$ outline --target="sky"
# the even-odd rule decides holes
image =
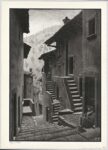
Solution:
[[[37,33],[40,31],[44,30],[46,28],[57,25],[61,25],[61,26],[63,25],[63,21],[62,21],[66,16],[71,19],[75,16],[81,11],[79,10],[71,10],[73,9],[68,10],[64,9],[66,10],[62,10],[58,9],[60,10],[52,9],[47,10],[43,9],[31,9],[33,10],[29,10],[29,27],[30,33],[28,34],[24,34],[24,37]]]

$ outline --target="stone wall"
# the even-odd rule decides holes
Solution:
[[[83,41],[82,45],[83,43],[82,49],[83,47],[83,73],[84,77],[94,77],[95,79],[95,102],[96,120],[96,124],[97,126],[101,124],[100,122],[101,118],[101,11],[99,10],[83,10]],[[95,18],[95,34],[91,36],[90,37],[88,33],[89,31],[88,25],[90,20],[92,19]]]
[[[24,98],[32,98],[33,100],[33,76],[30,74],[24,74]]]
[[[22,106],[23,88],[23,35],[21,27],[18,19],[15,13],[11,9],[10,14],[10,103],[9,101],[10,107],[10,139],[11,141],[14,133],[13,128],[15,121],[16,123],[16,135],[18,132],[18,127],[20,127],[18,118],[18,114],[20,114],[20,121],[21,123],[22,113]],[[14,106],[13,104],[15,100],[16,102],[16,110],[14,110]],[[19,105],[19,109],[18,106],[18,98],[20,102]],[[14,111],[16,111],[16,117],[14,117],[15,113]],[[13,96],[16,95],[16,98]]]
[[[69,39],[68,44],[68,74],[70,74],[69,69],[69,61],[70,57],[73,57],[73,73],[75,78],[78,84],[78,78],[80,73],[81,75],[83,70],[83,66],[82,51],[82,33],[80,30],[73,38],[73,36]]]

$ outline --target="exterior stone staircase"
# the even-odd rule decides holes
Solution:
[[[66,78],[66,83],[68,90],[68,92],[70,96],[70,100],[72,105],[72,109],[74,112],[72,113],[77,114],[81,114],[82,112],[82,101],[79,94],[77,85],[75,81],[74,76],[72,77]]]
[[[53,114],[52,118],[53,122],[57,122],[58,124],[58,120],[60,108],[60,102],[59,101],[55,99],[55,101],[54,99],[52,104],[53,106]]]
[[[58,116],[60,108],[60,103],[56,98],[55,90],[53,81],[51,79],[50,75],[47,76],[46,86],[46,90],[50,92],[52,97],[52,102],[53,110],[52,119],[53,123],[58,123]]]

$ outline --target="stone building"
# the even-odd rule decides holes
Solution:
[[[83,47],[83,73],[81,79],[80,77],[80,81],[82,81],[83,85],[83,90],[84,106],[84,111],[89,111],[87,110],[91,108],[94,110],[95,114],[95,124],[96,126],[100,126],[101,124],[101,10],[97,9],[99,10],[83,10],[83,39],[82,43]]]
[[[25,71],[24,74],[24,98],[29,98],[33,99],[33,76],[31,72],[29,72]]]
[[[14,138],[18,132],[19,131],[22,117],[22,106],[23,94],[24,78],[23,67],[24,51],[23,34],[24,33],[28,33],[29,31],[29,20],[28,9],[10,9],[10,47],[10,80],[9,105],[9,138],[10,140],[14,140]]]
[[[52,37],[45,42],[48,46],[55,47],[55,50],[42,55],[43,56],[39,57],[45,61],[45,65],[43,69],[45,73],[44,78],[46,85],[49,84],[48,86],[50,87],[52,81],[53,85],[53,89],[50,88],[49,90],[53,90],[55,94],[55,98],[59,100],[61,104],[61,108],[63,109],[68,108],[72,110],[74,115],[75,114],[80,114],[80,115],[89,117],[88,114],[92,114],[91,115],[93,118],[93,125],[98,126],[100,126],[100,114],[101,110],[100,106],[101,96],[101,61],[100,36],[101,38],[100,31],[100,10],[82,10],[79,14],[72,19],[70,21],[67,17],[63,20],[64,22],[64,26],[59,29]],[[51,96],[53,97],[54,94]],[[45,86],[44,89],[45,91]]]

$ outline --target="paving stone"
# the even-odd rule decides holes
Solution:
[[[93,140],[98,141],[99,139],[99,132],[95,131],[95,133],[93,129],[90,130],[90,129],[85,132],[83,132],[79,134],[79,132],[78,128],[73,129],[73,128],[68,127],[64,126],[60,126],[56,124],[52,124],[47,122],[43,122],[42,116],[35,117],[29,116],[23,116],[22,122],[21,129],[19,133],[16,138],[16,141],[87,141],[89,139],[90,142],[91,138],[93,139],[93,136],[95,139]],[[37,124],[34,123],[34,119],[37,123]]]

